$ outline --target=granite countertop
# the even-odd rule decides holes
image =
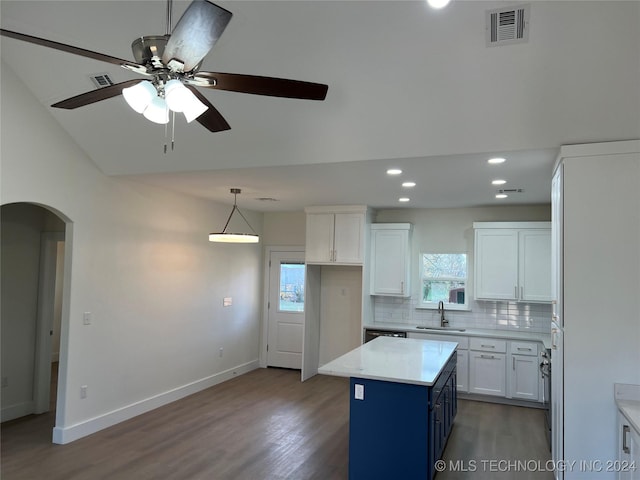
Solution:
[[[513,340],[536,341],[543,343],[544,347],[547,349],[551,348],[551,334],[531,332],[525,332],[513,330],[489,329],[485,329],[465,328],[463,332],[455,327],[448,327],[448,330],[432,329],[427,328],[423,329],[412,325],[388,323],[377,323],[369,325],[364,325],[364,329],[373,329],[399,331],[443,335],[450,335],[476,337],[489,337]]]
[[[379,337],[320,367],[317,371],[322,374],[346,377],[353,377],[385,381],[430,386],[434,384],[443,368],[456,350],[457,343],[453,342],[387,337]]]
[[[630,422],[632,427],[640,434],[640,385],[633,385],[616,383],[614,386],[614,394],[617,407],[622,413],[626,419]]]

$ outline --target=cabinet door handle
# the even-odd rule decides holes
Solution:
[[[487,359],[494,359],[497,358],[493,355],[480,355],[480,358]]]
[[[530,351],[533,349],[526,347],[517,347],[517,350],[520,351]]]
[[[517,285],[515,286],[514,287],[514,297],[517,298],[518,298],[518,294],[517,289],[518,289]]]
[[[520,289],[520,299],[523,299],[524,297],[523,290],[523,286],[521,286]]]
[[[557,350],[557,346],[556,341],[557,343],[557,338],[556,338],[558,330],[554,328],[552,328],[551,333],[551,341],[552,345],[551,345],[553,350]]]
[[[512,357],[512,368],[515,372],[515,357]]]
[[[495,348],[495,345],[489,345],[481,344],[481,347],[486,348]]]
[[[404,294],[404,283],[405,282],[401,281],[401,293]]]
[[[627,444],[627,435],[630,431],[630,427],[627,425],[623,425],[622,434],[622,447],[623,453],[628,454],[630,453],[630,448]]]

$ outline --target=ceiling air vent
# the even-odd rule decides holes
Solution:
[[[529,21],[530,5],[521,5],[513,7],[509,7],[486,11],[486,36],[487,46],[496,46],[528,42],[529,30]]]
[[[101,88],[109,86],[114,85],[114,83],[111,79],[108,74],[104,73],[100,74],[95,74],[90,76],[91,79],[94,84],[97,88]]]
[[[497,190],[497,193],[502,194],[518,193],[522,193],[525,191],[521,188],[513,188],[511,189],[501,189]]]

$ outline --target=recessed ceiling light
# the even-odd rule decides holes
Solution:
[[[506,183],[506,180],[501,179],[497,179],[490,182],[494,185],[502,185]]]
[[[488,163],[491,164],[500,164],[505,162],[507,160],[505,159],[506,158],[496,157],[488,160]]]
[[[444,8],[446,6],[450,3],[450,0],[427,0],[427,2],[431,8],[438,9]]]
[[[406,197],[402,197],[397,200],[400,202],[409,202],[410,200],[410,198]]]
[[[395,168],[390,168],[392,169],[388,169],[386,173],[389,175],[400,175],[402,172],[402,170]]]
[[[415,182],[408,181],[410,182],[406,182],[402,183],[402,187],[409,188],[417,186]]]
[[[499,199],[503,199],[508,197],[508,195],[506,194],[497,194],[496,193],[495,198]]]

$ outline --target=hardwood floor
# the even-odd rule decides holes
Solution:
[[[348,476],[348,379],[319,375],[301,384],[298,371],[268,368],[257,370],[66,445],[51,445],[51,432],[54,421],[54,413],[28,417],[2,424],[1,455],[1,476],[3,480],[142,479],[287,480],[345,480]],[[476,472],[454,472],[445,470],[437,475],[436,480],[474,478],[552,478],[551,474],[482,471],[481,460],[501,459],[548,460],[549,454],[544,437],[542,410],[460,400],[458,416],[444,456],[445,460],[468,462],[473,459],[478,460]]]

